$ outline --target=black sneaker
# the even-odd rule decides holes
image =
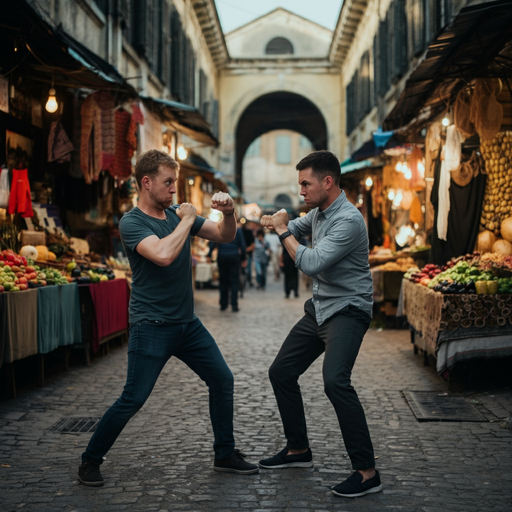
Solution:
[[[299,454],[287,455],[288,451],[288,448],[284,448],[281,452],[270,458],[259,461],[259,467],[267,469],[277,469],[291,467],[300,467],[304,468],[313,466],[312,452],[309,448],[306,452]]]
[[[240,474],[251,474],[256,473],[260,470],[257,465],[245,461],[246,455],[236,448],[226,459],[214,459],[214,471],[229,472]]]
[[[78,475],[79,481],[85,485],[92,486],[104,486],[104,481],[100,472],[99,465],[92,462],[84,462],[79,466]]]
[[[362,483],[363,476],[360,472],[356,471],[347,479],[331,489],[332,494],[343,497],[352,498],[360,497],[368,494],[380,492],[382,489],[379,472],[376,469],[376,475],[372,478]]]

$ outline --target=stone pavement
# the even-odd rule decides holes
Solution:
[[[126,345],[112,350],[109,356],[94,359],[90,367],[75,366],[50,378],[44,388],[22,391],[17,399],[0,402],[0,510],[59,511],[285,511],[478,511],[512,511],[512,434],[509,421],[512,414],[512,389],[500,389],[472,396],[489,421],[480,423],[458,422],[417,422],[402,394],[402,390],[447,391],[447,385],[440,380],[433,367],[423,367],[422,357],[413,354],[407,331],[368,331],[352,377],[366,411],[385,491],[354,500],[332,496],[328,488],[352,473],[333,410],[324,393],[319,359],[301,379],[315,467],[308,469],[262,470],[256,475],[242,476],[213,472],[212,432],[208,415],[207,387],[181,362],[170,360],[148,402],[129,424],[108,455],[102,470],[106,483],[103,488],[90,488],[79,484],[76,477],[79,458],[91,434],[60,434],[47,431],[62,417],[100,416],[121,392],[125,377]],[[247,290],[239,313],[219,312],[217,290],[197,290],[195,310],[217,340],[235,376],[235,435],[239,447],[254,462],[283,448],[285,442],[267,371],[285,335],[299,317],[308,291],[302,291],[300,299],[284,299],[280,283],[269,283],[268,291]]]

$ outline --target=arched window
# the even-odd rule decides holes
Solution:
[[[277,37],[269,41],[267,45],[265,50],[265,54],[270,55],[294,54],[293,44],[287,39],[282,37]]]

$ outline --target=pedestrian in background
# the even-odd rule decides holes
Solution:
[[[246,247],[244,238],[241,227],[237,227],[235,239],[228,243],[218,244],[210,243],[210,255],[214,248],[217,247],[217,262],[219,273],[220,310],[225,311],[230,303],[233,312],[239,312],[238,297],[240,281],[240,276],[242,269],[242,263],[246,258]]]
[[[298,163],[300,193],[311,210],[306,216],[289,221],[286,211],[282,210],[271,216],[262,217],[261,224],[274,230],[300,270],[313,277],[313,298],[305,302],[305,315],[291,330],[269,370],[269,375],[275,394],[287,441],[286,447],[274,456],[259,462],[260,467],[270,469],[293,467],[310,467],[314,464],[309,444],[304,410],[298,379],[321,354],[325,353],[323,364],[324,389],[336,412],[347,452],[355,473],[331,490],[334,495],[353,498],[382,490],[379,473],[376,469],[373,447],[363,409],[350,380],[351,372],[364,336],[371,322],[373,295],[372,281],[368,259],[369,252],[367,231],[363,217],[354,205],[349,202],[340,187],[340,162],[330,151],[317,151],[307,156]],[[312,248],[307,248],[299,244],[298,239],[312,234]]]
[[[265,233],[265,241],[269,244],[271,251],[271,259],[270,261],[272,270],[274,277],[274,281],[279,281],[280,277],[279,253],[281,245],[277,234],[272,231]]]
[[[257,289],[261,290],[265,290],[267,269],[270,259],[270,255],[271,251],[270,246],[265,240],[265,236],[264,231],[261,229],[257,231],[255,243],[254,257],[257,285]]]
[[[236,449],[233,433],[233,376],[213,338],[195,315],[192,285],[191,238],[196,235],[219,244],[229,242],[236,237],[236,223],[233,199],[226,193],[213,194],[211,207],[223,212],[223,220],[218,223],[199,217],[194,206],[188,203],[172,206],[180,164],[165,153],[157,150],[151,150],[140,156],[135,167],[135,175],[139,190],[139,201],[137,206],[123,216],[119,225],[121,239],[133,273],[132,289],[129,309],[130,323],[127,380],[121,396],[102,417],[84,453],[78,473],[79,481],[88,486],[101,486],[105,483],[99,469],[103,459],[129,421],[146,402],[164,366],[173,355],[190,367],[208,386],[210,401],[210,416],[214,435],[214,470],[244,474],[256,473],[259,467],[245,461],[242,453]]]
[[[254,287],[252,280],[252,272],[253,254],[255,246],[255,239],[253,231],[248,225],[248,222],[245,222],[242,226],[242,230],[244,237],[246,248],[246,266],[245,270],[247,278],[247,281],[250,287]]]

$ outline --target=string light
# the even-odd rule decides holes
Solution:
[[[53,85],[53,71],[52,73],[52,85],[49,91],[49,95],[45,108],[49,113],[53,113],[57,111],[58,107],[58,104],[56,98],[56,92]]]
[[[404,177],[408,180],[412,178],[412,174],[411,170],[407,168],[407,169],[404,173]]]
[[[372,187],[373,183],[373,181],[371,177],[370,176],[366,179],[365,183],[368,188]]]
[[[450,123],[450,120],[446,117],[442,119],[442,124],[444,127],[448,127]]]
[[[395,197],[395,193],[394,190],[391,189],[388,194],[388,199],[392,201],[393,201]]]

